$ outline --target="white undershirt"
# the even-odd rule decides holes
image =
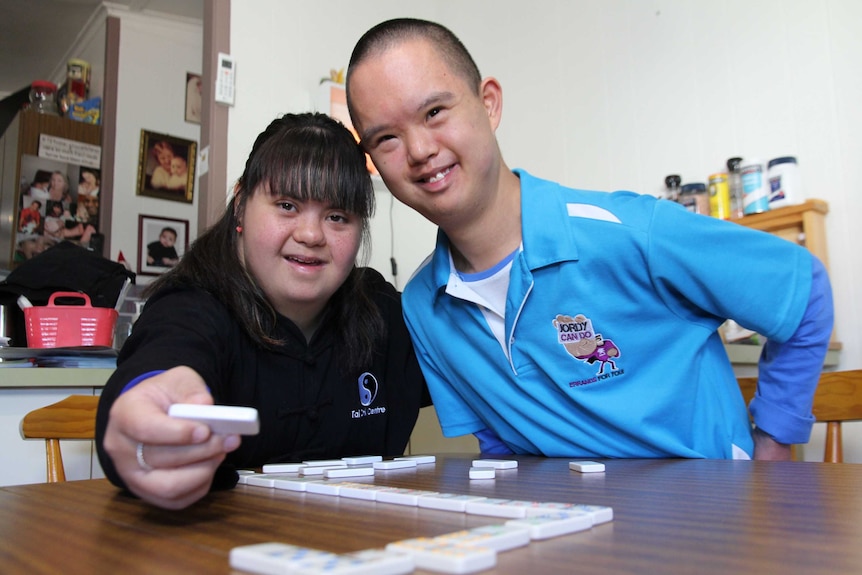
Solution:
[[[477,304],[491,331],[505,352],[505,318],[506,298],[508,290],[511,267],[515,257],[522,248],[519,247],[500,262],[488,270],[473,274],[459,273],[455,268],[450,253],[450,277],[446,291],[450,295]]]

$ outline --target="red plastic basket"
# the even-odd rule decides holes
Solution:
[[[118,313],[115,309],[92,307],[90,298],[87,294],[76,292],[56,292],[51,295],[47,306],[35,306],[24,309],[27,343],[30,348],[44,348],[86,346],[112,346],[113,334]],[[84,305],[55,305],[55,298],[76,298],[84,300]]]

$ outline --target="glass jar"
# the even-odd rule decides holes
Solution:
[[[57,86],[51,82],[47,81],[37,80],[32,83],[31,86],[29,97],[31,103],[30,108],[40,113],[55,115],[59,115],[56,99]]]
[[[684,206],[689,211],[695,213],[710,216],[710,205],[708,192],[706,184],[702,183],[690,183],[682,186],[681,189],[678,202]]]

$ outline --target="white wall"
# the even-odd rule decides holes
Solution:
[[[321,78],[329,76],[330,69],[346,68],[353,45],[364,30],[385,19],[409,12],[413,16],[433,19],[438,16],[433,3],[411,3],[408,11],[404,9],[405,2],[397,0],[376,0],[372,2],[358,2],[347,0],[327,0],[316,2],[293,0],[256,0],[252,3],[236,1],[231,3],[231,53],[236,58],[237,81],[236,106],[230,110],[228,148],[228,185],[232,184],[241,174],[248,154],[255,138],[275,117],[288,112],[301,112],[320,109],[318,88]],[[378,209],[372,228],[373,251],[370,263],[402,287],[410,273],[433,247],[434,226],[403,205],[392,202],[389,193],[377,193]],[[390,227],[390,206],[394,215],[391,222],[396,237],[409,231],[415,242],[398,244],[394,255],[399,265],[399,277],[394,279],[389,273],[392,251]]]
[[[770,158],[782,155],[797,155],[807,196],[828,201],[828,241],[837,315],[836,336],[844,345],[840,369],[862,368],[862,305],[854,295],[862,279],[852,234],[853,225],[862,219],[862,196],[854,187],[862,178],[862,107],[862,3],[852,0],[542,0],[526,3],[520,0],[347,1],[349,0],[232,2],[231,49],[237,60],[237,102],[230,115],[228,178],[237,178],[255,135],[280,113],[313,109],[318,80],[331,69],[346,66],[354,43],[367,28],[389,17],[410,16],[434,19],[450,27],[469,47],[483,74],[497,76],[504,88],[505,110],[498,136],[508,164],[577,187],[632,190],[659,195],[666,174],[682,173],[684,181],[702,181],[732,156]],[[376,217],[372,266],[389,271],[390,225],[394,226],[400,287],[433,246],[434,228],[403,206],[382,194]],[[851,427],[845,458],[862,463],[862,427]],[[812,458],[822,444],[822,431],[817,427]]]
[[[201,22],[127,12],[117,9],[110,14],[121,18],[119,75],[112,220],[111,254],[104,254],[115,261],[121,251],[133,270],[137,270],[138,252],[138,214],[189,220],[189,239],[196,238],[198,190],[196,181],[193,203],[178,202],[136,195],[141,129],[200,142],[200,125],[185,122],[186,72],[200,74],[202,69],[203,32]],[[137,284],[147,284],[154,277],[138,275]]]

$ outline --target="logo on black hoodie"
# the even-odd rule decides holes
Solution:
[[[365,372],[360,375],[358,379],[358,385],[359,397],[361,405],[367,407],[371,405],[376,397],[378,392],[378,383],[376,378],[371,372]]]

